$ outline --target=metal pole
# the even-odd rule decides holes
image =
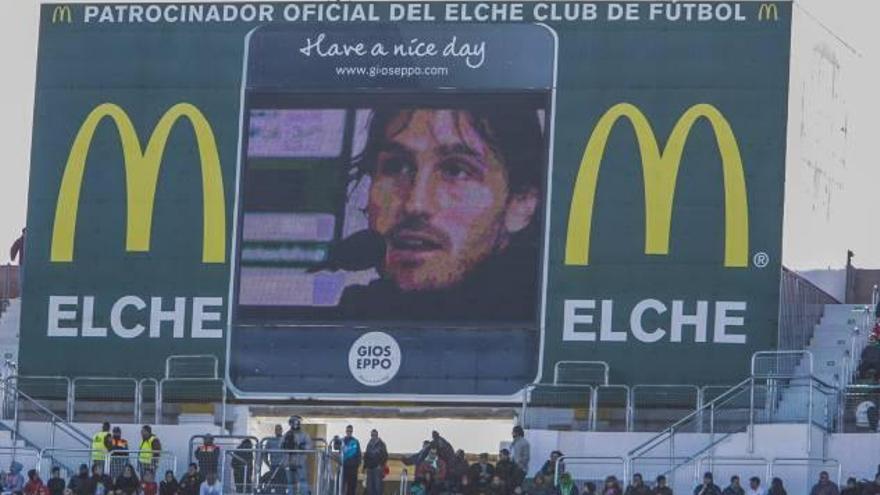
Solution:
[[[748,450],[749,454],[754,453],[754,413],[755,391],[755,387],[754,376],[750,380],[750,395],[749,418],[749,422],[748,429],[749,433],[748,438]]]
[[[811,454],[812,446],[812,435],[811,433],[812,429],[813,407],[813,390],[812,373],[808,383],[808,398],[809,406],[807,428],[807,455]]]

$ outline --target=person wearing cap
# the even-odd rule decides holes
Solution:
[[[713,474],[710,472],[704,472],[703,483],[694,488],[694,495],[722,495],[721,489],[714,483],[713,478]]]
[[[110,453],[110,460],[109,473],[110,477],[114,479],[122,474],[124,467],[128,462],[128,457],[129,445],[127,440],[122,437],[121,427],[117,426],[112,429]]]
[[[196,449],[194,456],[199,465],[199,470],[204,477],[210,472],[218,473],[218,466],[221,455],[219,447],[215,445],[213,435],[209,433],[204,436],[203,444]]]
[[[309,453],[303,451],[312,451],[314,447],[313,441],[307,432],[302,429],[302,419],[299,415],[290,416],[288,423],[290,428],[285,434],[282,443],[283,450],[292,451],[288,456],[287,472],[288,495],[295,493],[299,495],[310,495],[308,471],[308,459]]]
[[[103,463],[105,460],[108,452],[112,446],[110,439],[111,435],[111,426],[109,422],[104,422],[100,431],[93,435],[91,443],[91,454],[92,464]]]

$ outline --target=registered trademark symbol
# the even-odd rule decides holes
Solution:
[[[757,252],[753,257],[753,263],[755,267],[760,268],[765,268],[769,263],[770,259],[768,253],[761,251],[763,252]]]

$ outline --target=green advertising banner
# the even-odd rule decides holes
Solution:
[[[745,377],[751,353],[775,346],[778,317],[791,8],[788,2],[280,3],[47,4],[42,6],[32,158],[20,358],[22,375],[163,377],[169,355],[216,355],[231,389],[243,398],[354,397],[483,400],[510,399],[528,383],[552,381],[561,361],[607,362],[612,383],[727,384]]]

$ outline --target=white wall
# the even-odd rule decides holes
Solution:
[[[802,1],[794,3],[793,16],[783,238],[783,264],[799,273],[842,302],[845,295],[845,266],[847,249],[855,252],[854,264],[868,268],[880,266],[880,252],[877,230],[870,225],[876,186],[880,181],[880,168],[872,147],[878,136],[873,120],[879,107],[876,86],[877,70],[871,62],[876,48],[854,32],[862,29],[863,21],[844,6],[847,2]],[[867,8],[867,2],[858,4]]]

